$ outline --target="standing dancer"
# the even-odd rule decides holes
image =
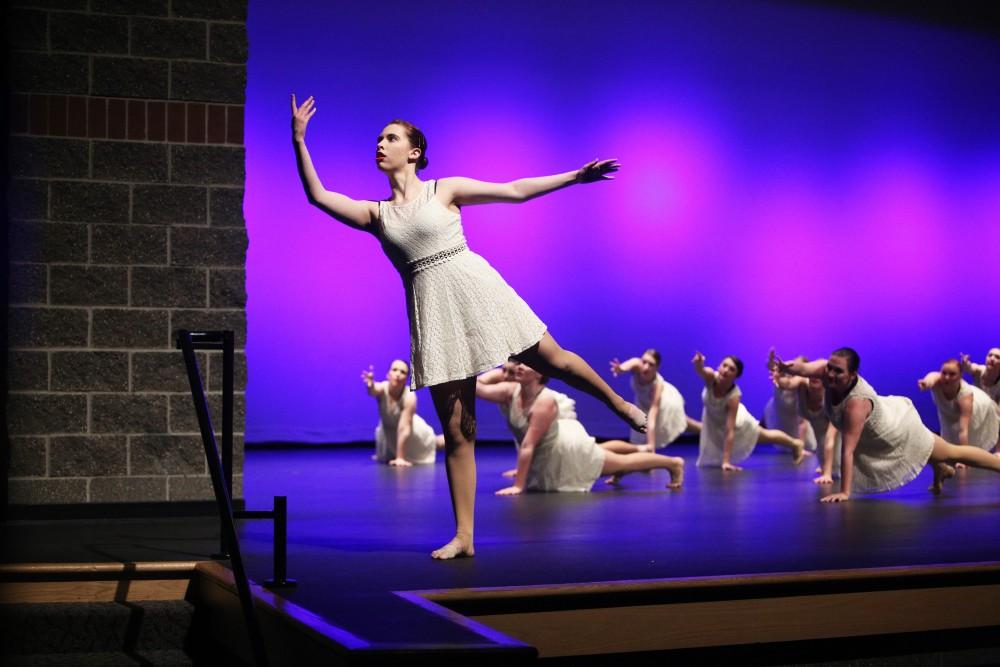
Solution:
[[[734,381],[743,373],[743,362],[735,356],[724,357],[717,371],[704,365],[705,356],[697,351],[692,360],[695,370],[702,378],[706,385],[702,392],[703,405],[702,426],[700,434],[698,466],[720,466],[725,471],[738,471],[743,469],[737,465],[749,457],[756,445],[761,442],[769,442],[792,449],[794,463],[799,464],[806,455],[803,441],[778,430],[763,428],[741,403],[741,391]]]
[[[997,413],[996,405],[982,389],[972,386],[962,379],[960,362],[954,358],[943,363],[940,372],[930,372],[917,382],[922,391],[930,390],[938,412],[941,436],[946,441],[961,445],[972,445],[989,451],[997,447],[1000,434],[1000,417]]]
[[[972,363],[968,354],[961,354],[962,370],[972,375],[974,384],[988,394],[997,405],[996,409],[1000,414],[1000,348],[994,347],[988,351],[984,365]]]
[[[647,413],[649,427],[645,434],[632,430],[629,439],[633,446],[623,449],[618,453],[630,453],[640,451],[653,452],[657,449],[665,447],[677,439],[685,431],[700,433],[701,423],[686,416],[684,405],[684,399],[676,387],[666,381],[659,372],[661,356],[656,349],[648,349],[639,357],[632,357],[621,363],[616,357],[610,361],[611,373],[616,377],[629,372],[636,404]]]
[[[520,363],[515,370],[514,380],[489,383],[477,383],[477,397],[502,405],[510,429],[519,442],[517,466],[512,486],[499,490],[496,495],[517,495],[525,491],[588,492],[599,475],[613,474],[619,476],[629,473],[663,468],[669,471],[671,478],[668,488],[676,489],[682,487],[684,461],[680,458],[648,453],[619,454],[597,443],[577,419],[573,401],[559,401],[546,386],[548,379],[526,365]]]
[[[422,182],[416,172],[427,165],[427,142],[422,132],[407,121],[391,121],[378,135],[374,159],[378,169],[387,176],[391,196],[383,201],[357,200],[323,188],[305,143],[306,127],[317,110],[312,96],[299,106],[291,95],[293,141],[299,174],[309,202],[348,226],[373,233],[401,276],[406,291],[411,340],[412,388],[428,386],[444,431],[449,486],[456,524],[455,537],[430,555],[441,560],[474,554],[473,526],[476,473],[474,454],[476,375],[505,361],[510,355],[599,399],[630,425],[642,431],[646,415],[615,393],[586,362],[577,355],[560,347],[539,319],[484,259],[468,250],[461,224],[461,207],[468,205],[501,202],[520,203],[575,184],[609,180],[619,166],[616,160],[593,160],[576,171],[497,184],[460,177]]]
[[[375,432],[376,460],[391,466],[409,467],[415,464],[429,464],[435,462],[436,448],[444,446],[443,436],[435,436],[432,427],[416,413],[417,398],[406,385],[409,374],[409,366],[404,360],[394,360],[384,382],[375,382],[371,365],[361,376],[369,395],[377,399],[380,419]]]
[[[948,463],[955,461],[1000,472],[1000,459],[979,448],[948,443],[925,427],[911,401],[906,397],[877,395],[870,385],[858,374],[860,359],[856,351],[846,347],[835,350],[828,359],[820,359],[810,362],[794,361],[786,363],[778,360],[779,367],[785,372],[808,377],[822,377],[826,390],[825,409],[832,423],[840,430],[843,440],[841,476],[842,491],[822,497],[821,502],[840,502],[848,500],[852,493],[874,493],[892,490],[912,481],[927,463],[933,463],[935,476],[930,491],[940,493],[944,479],[954,474]]]

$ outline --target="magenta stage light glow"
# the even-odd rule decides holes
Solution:
[[[384,122],[400,116],[421,126],[429,140],[427,179],[456,175],[499,181],[574,169],[594,157],[619,157],[623,166],[615,181],[571,188],[525,204],[466,207],[463,217],[470,246],[491,262],[549,326],[556,339],[606,374],[608,359],[661,349],[664,376],[682,391],[691,417],[700,415],[700,383],[688,362],[697,349],[713,364],[734,353],[748,364],[741,385],[747,407],[758,419],[771,392],[764,366],[768,348],[815,357],[847,344],[861,352],[862,372],[880,392],[911,396],[930,427],[938,427],[930,397],[916,392],[916,379],[962,351],[978,359],[1000,342],[995,251],[1000,221],[1000,90],[994,83],[1000,43],[983,35],[817,4],[777,2],[628,3],[613,7],[564,2],[329,3],[315,0],[288,5],[252,1],[246,118],[248,256],[247,441],[341,442],[372,439],[377,413],[358,376],[371,363],[380,378],[394,357],[408,357],[408,335],[402,283],[371,235],[345,228],[308,205],[297,180],[289,134],[289,93],[317,97],[319,110],[308,131],[309,147],[326,187],[357,198],[384,199],[389,189],[373,162],[375,139]],[[597,436],[624,436],[625,428],[594,400],[571,391],[584,424]],[[497,411],[480,405],[480,436],[508,438]],[[419,412],[437,428],[428,392],[420,391]],[[613,382],[627,396],[627,381]]]

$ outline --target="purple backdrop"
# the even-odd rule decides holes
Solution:
[[[495,182],[574,169],[592,157],[618,157],[624,165],[616,182],[571,188],[523,205],[468,207],[463,216],[469,244],[491,262],[546,322],[556,339],[606,374],[607,362],[656,347],[664,354],[663,375],[685,395],[690,416],[700,415],[700,384],[688,362],[697,348],[714,364],[731,352],[748,363],[741,384],[748,409],[759,418],[770,391],[764,367],[767,349],[818,356],[846,343],[862,354],[862,371],[880,392],[911,395],[931,427],[938,426],[929,397],[916,392],[916,378],[962,350],[981,360],[998,341],[996,248],[1000,217],[1000,90],[994,77],[1000,44],[984,36],[832,8],[778,2],[600,3],[514,1],[333,3],[311,0],[297,3],[251,2],[249,21],[250,56],[247,98],[248,343],[247,441],[333,442],[371,439],[377,413],[358,376],[371,363],[381,378],[393,357],[409,356],[405,305],[400,280],[372,237],[340,225],[308,205],[298,182],[289,137],[289,92],[319,100],[307,140],[325,186],[357,198],[384,199],[389,189],[372,161],[376,134],[388,119],[403,117],[422,127],[429,138],[427,179],[459,174]],[[594,400],[572,391],[587,429],[600,436],[624,435],[624,429]],[[508,437],[495,409],[480,405],[482,437]],[[437,427],[428,392],[422,390],[418,411]],[[626,380],[614,382],[627,396]]]

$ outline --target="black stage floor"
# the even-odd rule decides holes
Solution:
[[[665,471],[628,476],[619,489],[598,484],[590,494],[532,494],[509,498],[492,495],[507,482],[499,474],[513,465],[513,446],[480,446],[475,558],[444,562],[431,560],[429,552],[451,537],[453,527],[443,460],[432,466],[397,469],[373,463],[368,448],[248,449],[244,485],[248,509],[270,509],[273,494],[289,497],[289,575],[299,583],[281,595],[370,642],[472,641],[472,634],[441,619],[405,620],[420,612],[392,591],[424,589],[508,586],[993,561],[1000,553],[1000,476],[986,471],[964,470],[936,497],[927,492],[931,469],[901,490],[833,505],[817,502],[828,491],[812,484],[814,458],[795,468],[787,455],[767,446],[759,447],[740,474],[695,468],[696,446],[682,443],[668,449],[688,461],[685,485],[681,491],[667,491]],[[6,562],[205,559],[216,549],[217,520],[201,517],[165,520],[16,522],[7,526],[2,555]],[[271,577],[271,524],[266,521],[242,522],[242,544],[250,575],[258,582]]]

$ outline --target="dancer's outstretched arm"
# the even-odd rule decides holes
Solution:
[[[972,362],[969,355],[965,353],[961,353],[960,358],[963,372],[971,374],[976,380],[984,373],[986,369],[985,365],[979,364]]]
[[[853,455],[859,441],[865,422],[872,410],[871,403],[864,399],[848,399],[843,411],[841,482],[841,491],[821,498],[821,502],[842,502],[850,499],[850,492],[853,476]]]
[[[503,368],[495,368],[476,377],[477,384],[490,385],[496,384],[503,381],[505,376]]]
[[[925,391],[934,389],[940,379],[940,372],[933,371],[926,374],[923,378],[919,379],[917,383],[920,390]]]
[[[326,190],[320,180],[305,143],[305,137],[307,125],[317,110],[314,98],[310,96],[301,106],[297,106],[295,95],[291,94],[291,101],[293,146],[295,150],[298,172],[309,202],[339,221],[351,227],[362,229],[368,226],[378,215],[377,203],[370,201],[359,201],[338,193]]]
[[[416,396],[410,392],[404,399],[397,428],[396,458],[389,462],[390,466],[410,467],[414,465],[405,458],[405,446],[412,433],[412,424],[416,406]]]
[[[595,182],[601,180],[614,180],[609,174],[619,170],[617,159],[595,160],[578,169],[554,175],[519,179],[505,183],[493,183],[462,177],[441,178],[437,184],[437,194],[444,203],[460,206],[490,203],[521,203],[575,184]]]
[[[488,383],[477,381],[476,386],[476,397],[481,399],[500,404],[508,403],[512,400],[514,387],[516,383],[507,381],[503,381],[492,383]]]
[[[383,390],[382,383],[376,383],[373,378],[373,366],[370,365],[366,371],[362,371],[361,378],[366,387],[366,390],[369,396],[374,397],[380,396]]]
[[[518,451],[517,465],[514,482],[512,486],[497,491],[495,495],[517,495],[523,492],[526,486],[527,478],[533,456],[534,447],[541,441],[558,414],[558,408],[554,399],[546,396],[537,398],[531,409],[528,429]]]
[[[633,357],[622,362],[615,358],[610,361],[610,369],[614,377],[617,377],[625,373],[634,373],[639,367],[641,360],[637,357]]]
[[[791,376],[778,373],[774,373],[772,376],[772,380],[777,387],[784,390],[797,390],[808,384],[808,380],[804,377],[798,376]]]
[[[822,358],[807,362],[796,359],[786,362],[776,357],[777,367],[783,373],[807,377],[822,377],[828,364],[828,359]]]
[[[701,352],[696,352],[692,360],[695,372],[703,379],[706,385],[710,386],[714,383],[716,376],[714,369],[704,365],[705,357]]]

